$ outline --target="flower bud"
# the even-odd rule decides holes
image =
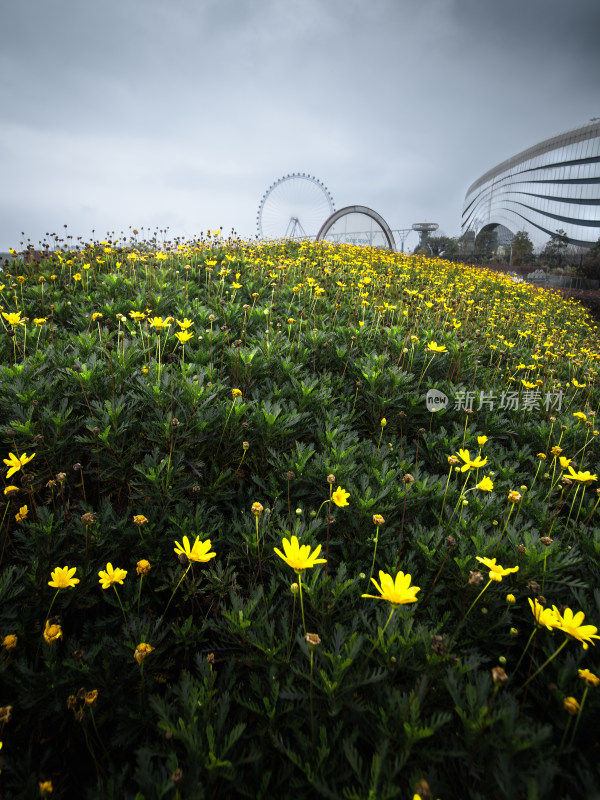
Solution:
[[[576,699],[572,697],[566,697],[563,702],[563,706],[569,715],[573,716],[577,714],[580,710],[580,705]]]
[[[495,685],[500,685],[504,684],[508,681],[508,677],[505,671],[502,667],[495,667],[491,669],[492,675],[492,679]]]

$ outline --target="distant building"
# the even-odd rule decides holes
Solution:
[[[493,232],[499,243],[507,244],[517,231],[526,231],[536,249],[542,248],[558,229],[563,229],[572,245],[590,247],[600,238],[600,119],[596,119],[583,126],[543,141],[492,168],[472,184],[466,193],[462,217],[462,232],[477,235],[483,231]]]

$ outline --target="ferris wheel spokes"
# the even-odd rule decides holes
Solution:
[[[316,178],[305,173],[292,173],[281,178],[271,185],[261,200],[257,214],[257,230],[259,238],[271,238],[314,239],[323,222],[335,211],[333,200],[326,186]]]

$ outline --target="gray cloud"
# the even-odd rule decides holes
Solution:
[[[253,236],[256,208],[264,190],[282,173],[308,171],[328,184],[338,206],[359,203],[373,206],[396,228],[423,219],[437,220],[448,234],[459,233],[462,198],[468,185],[489,167],[535,142],[600,115],[596,84],[600,63],[596,41],[600,11],[596,0],[534,0],[497,4],[471,0],[205,0],[144,0],[107,0],[101,4],[32,0],[3,8],[0,30],[0,101],[5,112],[0,123],[0,183],[11,190],[0,195],[0,250],[19,243],[21,229],[35,240],[66,222],[80,234],[138,225],[167,225],[189,236],[219,224]]]

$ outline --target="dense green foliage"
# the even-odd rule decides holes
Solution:
[[[4,491],[0,517],[0,728],[3,798],[39,798],[39,782],[52,781],[53,797],[124,798],[413,798],[497,800],[594,797],[599,784],[597,723],[600,688],[586,687],[577,670],[600,674],[596,649],[557,626],[536,628],[528,598],[549,609],[583,611],[592,626],[600,620],[600,531],[598,503],[598,330],[578,305],[496,274],[447,262],[355,248],[289,243],[255,246],[213,238],[157,248],[109,241],[55,254],[39,264],[17,261],[0,282],[3,332],[0,341],[0,437]],[[380,570],[394,577],[400,569],[419,589],[416,603],[389,605],[370,581]],[[273,550],[292,534],[328,560],[298,575]],[[185,536],[211,542],[213,559],[197,562],[175,552]],[[76,568],[77,585],[59,589],[47,585],[57,567]],[[121,582],[102,588],[98,574],[110,565],[128,572]],[[451,402],[433,414],[425,403],[428,390],[444,392]],[[478,556],[517,570],[493,581]],[[583,701],[584,708],[571,717],[565,698]],[[346,506],[333,501],[338,486],[350,494]]]

